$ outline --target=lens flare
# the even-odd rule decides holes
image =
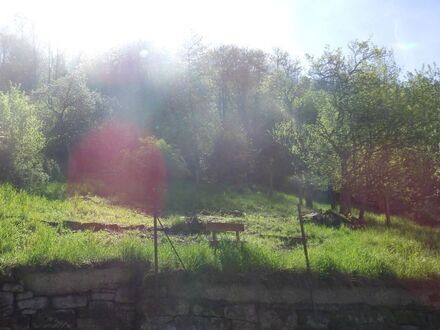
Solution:
[[[142,133],[139,129],[127,123],[108,122],[88,134],[73,148],[69,158],[68,187],[70,193],[91,193],[114,198],[121,202],[127,203],[139,207],[152,214],[160,212],[166,187],[166,164],[161,152],[155,144],[155,139]]]

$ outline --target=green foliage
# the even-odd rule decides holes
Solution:
[[[2,180],[26,187],[29,181],[41,181],[43,171],[53,180],[61,181],[67,176],[69,155],[81,141],[104,126],[105,119],[135,123],[141,136],[152,134],[154,142],[165,157],[169,175],[172,180],[188,179],[197,183],[210,182],[265,185],[272,191],[284,187],[287,179],[293,177],[301,194],[309,202],[314,189],[325,189],[329,186],[338,191],[344,211],[349,213],[351,197],[363,204],[370,204],[383,210],[418,213],[418,217],[438,218],[439,186],[440,76],[437,66],[429,66],[404,76],[394,62],[391,52],[368,41],[352,41],[345,50],[325,48],[320,57],[308,57],[310,70],[305,72],[303,63],[278,48],[271,53],[229,45],[210,48],[205,46],[199,36],[194,36],[186,43],[180,58],[172,58],[143,42],[133,42],[89,61],[80,61],[73,71],[68,69],[63,54],[43,54],[31,41],[29,31],[22,30],[20,35],[0,32],[0,51],[4,58],[0,66],[0,89],[7,89],[11,83],[21,83],[22,88],[33,97],[26,101],[32,108],[36,105],[39,110],[35,117],[44,134],[44,160],[38,159],[36,149],[41,149],[39,138],[28,139],[33,133],[25,135],[15,162],[11,157],[13,151],[2,142]],[[98,183],[94,182],[96,191],[102,190]]]
[[[118,154],[118,159],[145,166],[159,164],[148,146],[154,144],[164,157],[170,180],[163,213],[171,217],[164,221],[167,227],[185,227],[177,219],[184,214],[205,211],[208,220],[240,221],[246,224],[243,247],[230,242],[231,235],[225,234],[216,254],[209,246],[205,236],[189,231],[175,235],[182,257],[189,270],[244,271],[288,269],[305,269],[301,247],[294,238],[298,233],[295,216],[298,197],[272,191],[291,175],[301,186],[301,192],[331,185],[339,191],[344,211],[350,211],[352,196],[357,199],[368,226],[365,230],[331,229],[307,223],[312,269],[322,274],[341,272],[366,276],[426,277],[439,275],[438,230],[414,225],[406,219],[397,218],[386,232],[383,217],[365,212],[367,203],[387,212],[387,222],[392,211],[409,212],[416,218],[438,221],[440,200],[440,71],[435,67],[427,67],[403,77],[389,52],[366,41],[349,43],[348,50],[326,48],[320,57],[310,59],[310,73],[303,72],[299,61],[280,50],[267,54],[259,50],[228,46],[207,49],[198,37],[191,40],[177,64],[144,43],[135,43],[78,66],[82,71],[68,72],[62,56],[47,54],[48,70],[40,74],[42,54],[26,39],[0,32],[0,51],[3,56],[0,66],[0,157],[0,180],[31,191],[33,195],[4,183],[0,188],[0,268],[17,265],[44,265],[61,262],[79,265],[107,260],[152,261],[152,244],[135,233],[123,234],[72,232],[61,225],[66,220],[128,224],[151,224],[151,218],[91,194],[103,188],[94,181],[69,190],[83,195],[67,196],[65,184],[54,182],[47,184],[48,178],[62,181],[66,175],[69,153],[89,132],[97,130],[109,116],[134,122],[155,135],[142,141],[132,153]],[[161,245],[161,268],[172,269],[181,267],[173,252],[164,240]],[[126,168],[115,175],[138,197],[147,184],[141,184],[137,173],[129,173],[132,181],[125,180]],[[269,192],[252,188],[256,182],[270,188]],[[234,209],[247,214],[236,218],[229,215]],[[11,84],[21,83],[21,88],[32,95],[32,99]],[[111,196],[116,184],[110,184],[106,193]],[[181,183],[184,178],[201,184]]]
[[[46,141],[42,131],[42,124],[41,120],[38,116],[35,106],[31,103],[28,97],[16,87],[11,87],[9,91],[0,93],[0,182],[9,181],[20,187],[26,187],[30,189],[35,186],[42,183],[48,179],[43,169],[43,152]]]
[[[16,85],[20,85],[25,91],[30,91],[37,86],[39,79],[39,65],[41,65],[42,57],[37,48],[35,40],[34,30],[30,33],[25,33],[24,22],[19,22],[20,19],[18,19],[16,28],[18,33],[11,33],[3,27],[0,33],[0,56],[2,59],[0,65],[0,91],[6,91],[10,89],[11,84]]]
[[[180,150],[170,145],[163,139],[155,139],[151,137],[148,139],[152,139],[154,144],[160,151],[165,160],[167,168],[167,174],[170,179],[182,179],[188,176],[188,170],[185,161],[182,156]]]
[[[111,113],[114,105],[109,102],[108,98],[102,96],[88,87],[85,76],[81,73],[77,72],[65,76],[53,81],[48,85],[43,86],[36,91],[34,95],[38,103],[40,115],[44,124],[44,132],[48,139],[48,143],[46,153],[49,157],[54,159],[63,166],[66,166],[69,148],[79,141],[81,137],[92,129],[97,128],[102,121]]]
[[[40,185],[33,190],[34,194],[42,196],[50,200],[62,200],[66,198],[67,197],[66,184],[65,184],[58,182],[55,181]]]
[[[252,154],[252,147],[247,138],[244,132],[230,130],[219,135],[215,140],[212,152],[209,158],[209,168],[211,176],[219,183],[229,183],[238,184],[245,183],[252,172],[253,159]]]

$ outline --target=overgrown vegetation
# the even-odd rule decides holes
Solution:
[[[440,71],[434,64],[413,72],[403,72],[394,59],[391,51],[369,41],[353,41],[344,49],[325,48],[320,56],[310,57],[304,63],[279,49],[269,52],[230,45],[208,47],[196,35],[186,43],[178,57],[172,58],[141,40],[71,64],[61,51],[55,55],[39,47],[32,30],[28,31],[26,21],[14,33],[14,25],[0,33],[1,74],[0,79],[0,180],[31,191],[48,180],[74,181],[92,188],[92,192],[107,196],[118,193],[123,200],[144,200],[153,179],[168,175],[168,179],[245,186],[260,185],[271,191],[291,189],[310,202],[316,189],[339,197],[340,211],[348,215],[355,200],[362,220],[368,206],[386,212],[388,224],[393,213],[424,221],[437,222],[440,212],[439,142],[440,122]]]
[[[197,209],[208,215],[198,215],[203,221],[244,222],[246,230],[241,238],[246,242],[238,247],[232,235],[224,234],[220,236],[221,243],[216,252],[210,248],[207,234],[172,233],[171,237],[187,269],[191,271],[212,271],[233,272],[275,270],[300,271],[305,270],[303,251],[299,241],[292,238],[300,236],[296,213],[296,196],[278,193],[271,196],[263,192],[207,185],[199,187],[182,184],[170,188],[167,207],[168,217],[163,220],[165,226],[169,227],[178,222],[186,211]],[[48,266],[59,264],[85,265],[112,260],[151,262],[153,254],[151,233],[142,234],[135,231],[122,233],[79,231],[72,231],[62,226],[61,221],[71,219],[82,221],[100,221],[125,224],[151,224],[150,218],[96,197],[85,198],[77,197],[54,199],[20,192],[8,185],[2,185],[0,189],[0,268],[4,270],[12,267],[29,265]],[[413,278],[435,277],[440,275],[439,230],[420,226],[405,219],[396,219],[389,230],[385,230],[384,216],[367,212],[368,228],[360,230],[353,230],[343,226],[339,229],[322,226],[307,222],[306,226],[312,270],[324,275],[339,272],[347,273],[351,276]],[[161,235],[160,248],[160,266],[162,270],[182,268],[165,237]],[[244,211],[243,216],[237,217],[227,214],[236,209]],[[52,227],[43,221],[49,220],[60,221],[59,227]],[[191,191],[184,202],[178,202],[184,191]],[[329,205],[315,205],[323,208]]]
[[[296,205],[326,209],[329,205],[316,203],[317,194],[334,209],[363,226],[360,230],[330,228],[311,223],[306,224],[312,269],[321,274],[341,272],[364,276],[428,277],[440,275],[439,241],[440,195],[440,69],[434,65],[412,72],[402,72],[390,51],[369,41],[353,41],[344,49],[325,48],[320,56],[307,56],[306,64],[277,48],[271,52],[228,45],[207,47],[198,36],[190,39],[178,57],[165,54],[143,41],[135,42],[89,58],[79,57],[70,63],[61,51],[54,54],[40,47],[33,30],[24,23],[0,31],[0,269],[23,265],[88,264],[109,260],[150,261],[152,255],[151,232],[72,231],[65,221],[151,226],[151,214],[161,212],[187,268],[196,271],[304,270],[304,263],[296,215]],[[211,248],[203,231],[185,230],[187,215],[200,217],[200,221],[237,221],[245,223],[244,244],[237,247],[226,234],[216,252]],[[162,269],[175,269],[181,266],[163,236],[160,253]],[[410,219],[434,225],[426,228],[413,223]],[[386,216],[367,212],[374,209]]]

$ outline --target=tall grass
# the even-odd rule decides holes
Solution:
[[[204,184],[195,185],[182,182],[176,182],[168,187],[164,208],[167,213],[182,213],[195,212],[207,210],[211,212],[218,213],[225,211],[239,210],[250,213],[268,213],[291,214],[294,209],[298,199],[294,196],[276,192],[271,195],[267,193],[259,191],[254,191],[249,188],[240,188],[222,185]]]
[[[42,221],[59,222],[66,220],[73,220],[83,222],[119,223],[124,224],[147,224],[151,223],[151,218],[133,210],[115,205],[104,199],[94,196],[74,196],[70,198],[51,199],[43,194],[30,194],[24,191],[20,191],[8,184],[0,185],[0,220],[9,218],[14,219]],[[54,195],[60,194],[66,188],[53,188],[57,191]]]
[[[35,195],[16,190],[8,185],[0,185],[0,269],[24,265],[52,265],[61,263],[84,265],[111,260],[119,260],[151,263],[153,256],[153,246],[151,236],[142,236],[137,233],[115,234],[104,232],[72,232],[61,225],[63,220],[95,221],[129,223],[148,223],[151,219],[129,209],[114,205],[97,197],[49,198],[43,194]],[[215,250],[210,247],[207,236],[189,231],[171,236],[186,268],[191,271],[242,272],[269,270],[305,270],[305,264],[302,246],[295,237],[300,236],[295,210],[296,197],[277,193],[271,196],[255,191],[220,186],[202,185],[198,187],[182,184],[170,189],[167,201],[168,209],[175,216],[163,220],[167,227],[180,221],[179,216],[190,210],[207,210],[222,221],[242,221],[245,225],[245,232],[241,235],[245,243],[237,245],[233,240],[233,234],[219,235],[221,245]],[[440,229],[420,226],[405,219],[393,218],[391,228],[387,229],[382,215],[367,213],[367,228],[359,230],[353,230],[343,226],[338,229],[306,223],[306,230],[312,271],[322,274],[340,272],[369,277],[427,278],[440,275]],[[182,268],[179,261],[165,237],[161,237],[159,255],[161,270]],[[220,216],[222,212],[236,209],[246,211],[247,215],[237,218]],[[58,227],[50,227],[44,221],[60,222]]]

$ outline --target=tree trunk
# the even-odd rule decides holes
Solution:
[[[391,225],[390,205],[389,200],[389,195],[388,191],[385,191],[385,197],[384,195],[385,203],[385,207],[386,223],[387,227],[390,227]]]
[[[348,215],[351,211],[351,191],[347,184],[345,182],[341,188],[340,195],[340,213],[344,215]]]
[[[312,188],[310,184],[306,184],[305,195],[306,208],[313,209],[313,203]]]
[[[303,174],[301,174],[300,179],[299,197],[299,205],[302,206],[303,206],[303,202],[306,197],[305,196],[305,175]]]
[[[347,162],[344,158],[341,163],[341,173],[342,183],[340,193],[340,213],[344,215],[348,215],[351,211],[351,190],[349,186],[348,179],[348,175]]]
[[[363,222],[365,221],[365,205],[362,203],[360,207],[359,216],[359,220]]]
[[[195,172],[195,177],[196,185],[199,185],[200,181],[200,171],[198,167]]]
[[[270,191],[270,195],[272,196],[274,188],[273,185],[273,172],[272,168],[270,168],[269,179]]]
[[[273,169],[274,160],[272,157],[269,162],[269,180],[270,196],[272,196],[274,189],[273,179],[273,175],[274,167]]]
[[[365,212],[367,200],[367,193],[368,192],[364,191],[362,196],[361,198],[361,202],[359,216],[359,220],[364,221],[365,221]]]
[[[336,210],[337,204],[336,198],[335,197],[335,193],[331,184],[330,186],[329,184],[328,189],[328,197],[330,205],[332,210]]]

